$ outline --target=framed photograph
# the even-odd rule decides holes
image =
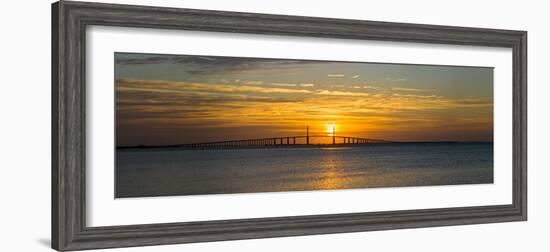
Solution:
[[[52,247],[60,251],[364,231],[517,221],[527,220],[527,65],[527,32],[487,29],[183,9],[61,1],[52,5]]]

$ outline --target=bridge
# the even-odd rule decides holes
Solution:
[[[334,127],[331,135],[309,135],[309,127],[306,127],[306,135],[276,137],[253,139],[231,140],[226,141],[208,142],[194,143],[175,145],[169,147],[175,147],[189,149],[220,149],[251,148],[282,147],[303,147],[323,145],[333,146],[334,145],[359,145],[385,143],[394,143],[394,141],[346,136],[336,136]],[[329,143],[317,144],[311,144],[311,138],[332,138]]]

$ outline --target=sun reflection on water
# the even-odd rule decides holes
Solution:
[[[322,171],[320,176],[318,182],[316,183],[318,188],[324,190],[337,189],[345,187],[347,183],[346,178],[342,175],[344,175],[343,170],[343,165],[342,161],[335,156],[331,155],[328,155],[323,158],[324,159],[321,166]]]

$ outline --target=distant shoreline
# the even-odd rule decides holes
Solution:
[[[355,144],[346,144],[342,143],[336,144],[288,144],[276,145],[254,146],[249,146],[237,147],[233,146],[229,147],[218,147],[214,148],[196,147],[190,147],[186,144],[170,145],[148,145],[126,146],[117,146],[116,149],[119,150],[128,150],[135,149],[139,150],[154,149],[169,149],[196,150],[219,149],[269,149],[292,148],[316,148],[339,147],[362,147],[376,145],[400,145],[404,144],[408,145],[413,144],[493,144],[493,142],[485,141],[412,141],[410,142],[397,142],[377,143]]]

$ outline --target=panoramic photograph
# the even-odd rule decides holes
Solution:
[[[392,63],[328,61],[296,59],[255,58],[199,55],[177,55],[116,52],[114,56],[115,120],[115,198],[329,190],[416,186],[436,186],[493,183],[493,67],[400,64]]]

